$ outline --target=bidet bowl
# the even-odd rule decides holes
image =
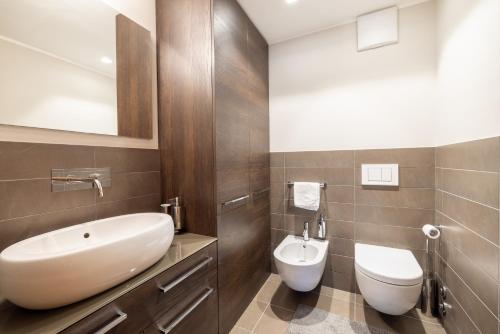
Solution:
[[[67,305],[94,295],[118,284],[140,273],[162,258],[170,246],[174,235],[173,221],[169,215],[157,213],[142,213],[116,217],[94,221],[50,232],[21,241],[5,249],[0,255],[0,285],[3,296],[18,306],[30,309],[48,309]]]
[[[298,291],[304,292],[313,290],[319,283],[324,271],[326,263],[328,246],[329,242],[326,240],[309,239],[311,240],[304,242],[303,238],[291,235],[286,237],[274,251],[275,264],[282,279],[291,289]]]

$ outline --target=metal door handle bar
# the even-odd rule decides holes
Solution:
[[[250,195],[246,195],[241,197],[222,203],[222,206],[225,206],[239,202],[250,198]]]

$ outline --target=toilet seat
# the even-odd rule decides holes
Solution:
[[[355,248],[355,266],[360,272],[371,278],[384,283],[401,286],[410,286],[417,285],[422,283],[423,273],[422,269],[411,251],[400,249],[356,243]]]

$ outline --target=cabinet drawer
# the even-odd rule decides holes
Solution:
[[[65,330],[63,334],[112,333],[139,333],[161,316],[184,301],[191,296],[193,286],[199,286],[208,289],[210,284],[215,290],[217,279],[217,250],[215,242],[187,258],[106,306]],[[215,277],[214,285],[208,282]]]
[[[217,272],[212,272],[204,279],[202,279],[190,286],[183,287],[183,292],[184,298],[157,318],[155,322],[144,331],[144,334],[160,334],[164,333],[175,334],[218,334],[218,304],[217,281]]]

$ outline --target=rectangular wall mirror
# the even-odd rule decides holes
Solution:
[[[150,32],[100,0],[0,0],[0,124],[139,138],[152,138],[152,69],[153,45]]]

